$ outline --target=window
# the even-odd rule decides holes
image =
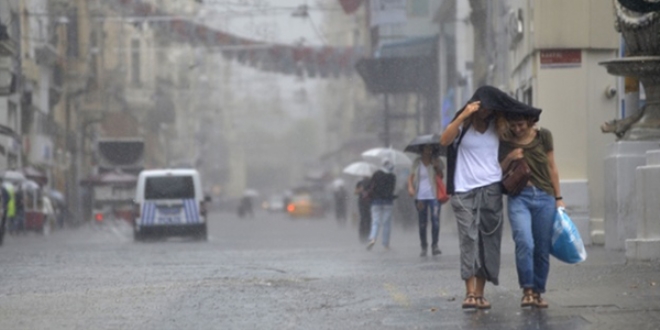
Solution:
[[[67,32],[67,56],[70,57],[74,57],[74,58],[79,56],[79,48],[78,25],[78,15],[77,8],[72,8],[68,18],[69,19],[66,30]]]
[[[135,85],[139,86],[141,82],[140,75],[141,77],[140,70],[140,40],[132,40],[131,43],[131,82]]]
[[[523,102],[531,106],[533,105],[533,93],[532,88],[527,88],[523,93],[523,98],[522,102]]]
[[[408,0],[408,16],[413,17],[427,17],[429,14],[429,0]]]
[[[195,191],[192,176],[168,176],[166,177],[151,177],[146,179],[145,188],[145,199],[191,199],[195,197]]]

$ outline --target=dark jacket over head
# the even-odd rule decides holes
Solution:
[[[478,88],[468,102],[469,103],[477,101],[481,101],[481,107],[498,112],[520,114],[532,117],[537,121],[540,117],[542,110],[531,106],[517,100],[499,89],[492,86],[487,85]],[[463,111],[465,107],[463,107],[457,114]]]

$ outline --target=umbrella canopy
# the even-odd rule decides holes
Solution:
[[[335,179],[332,183],[332,188],[336,190],[345,185],[345,181],[339,178],[337,179]]]
[[[257,190],[253,189],[247,189],[246,191],[245,189],[243,196],[248,197],[253,197],[255,198],[259,196],[259,192]]]
[[[365,161],[359,161],[350,164],[344,168],[342,172],[346,174],[351,175],[362,177],[370,177],[378,168],[374,165]]]
[[[25,175],[21,172],[17,171],[6,171],[3,176],[3,180],[12,182],[16,183],[19,183],[25,181],[26,179]]]
[[[21,184],[21,188],[25,191],[35,191],[39,190],[40,186],[34,181],[30,180],[26,180]]]
[[[362,153],[362,157],[366,160],[375,161],[379,163],[384,159],[390,160],[395,167],[409,167],[412,165],[412,161],[406,154],[401,151],[390,148],[373,148]]]
[[[51,198],[54,202],[63,205],[65,205],[65,198],[63,194],[59,191],[53,189],[49,189],[45,191],[46,195]]]
[[[435,154],[438,156],[446,156],[446,148],[440,145],[439,140],[439,135],[435,134],[419,135],[413,139],[403,151],[412,153],[421,154],[424,145],[429,145],[433,146]]]

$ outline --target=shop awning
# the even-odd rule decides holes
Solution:
[[[356,69],[364,81],[368,90],[372,93],[380,94],[387,93],[428,93],[437,92],[438,86],[437,58],[427,56],[425,57],[406,57],[376,58],[362,59],[357,62]]]
[[[377,50],[374,57],[378,58],[395,57],[437,57],[438,38],[437,34],[432,36],[409,38],[391,42],[384,42]]]
[[[425,37],[409,38],[392,42],[384,43],[374,52],[374,58],[367,58],[359,60],[356,64],[356,69],[365,82],[369,91],[373,93],[430,93],[437,92],[438,86],[438,37],[434,35]]]

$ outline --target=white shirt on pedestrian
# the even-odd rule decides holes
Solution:
[[[430,180],[428,171],[422,162],[418,168],[419,181],[419,185],[417,194],[416,199],[419,200],[432,200],[436,198],[433,195],[433,190],[430,184],[431,180]]]
[[[473,189],[489,185],[501,181],[502,173],[498,159],[499,138],[493,121],[484,133],[479,132],[470,126],[462,139],[458,148],[454,183],[456,192],[467,192]]]

